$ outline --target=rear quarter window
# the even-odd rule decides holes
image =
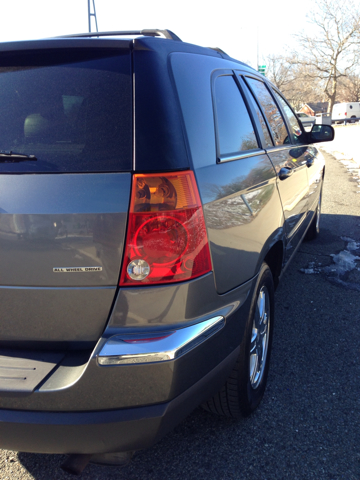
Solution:
[[[264,83],[261,81],[251,77],[246,78],[247,81],[261,105],[269,123],[275,142],[276,146],[281,145],[288,143],[288,133],[284,121],[280,112],[275,102],[271,96],[270,93]]]
[[[132,93],[130,55],[106,50],[96,51],[76,49],[76,51],[64,50],[0,55],[0,151],[17,153],[36,156],[37,161],[10,162],[5,156],[0,158],[0,172],[14,173],[21,172],[90,172],[130,170],[132,163]]]
[[[217,77],[215,81],[215,99],[218,141],[218,148],[221,156],[225,156],[259,148],[257,139],[252,122],[241,94],[233,76],[228,75]]]

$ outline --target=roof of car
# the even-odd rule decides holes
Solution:
[[[0,42],[0,52],[10,51],[54,49],[61,48],[111,48],[124,49],[131,48],[140,50],[145,49],[157,51],[163,50],[164,45],[168,45],[165,49],[169,52],[174,51],[179,51],[199,54],[223,58],[237,63],[252,70],[253,69],[244,63],[229,56],[221,48],[204,47],[184,42],[172,31],[164,29],[145,29],[141,30],[99,32],[90,32],[74,34],[69,34],[57,37],[33,40],[27,40],[7,42]]]

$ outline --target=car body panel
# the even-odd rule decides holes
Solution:
[[[238,354],[239,346],[212,370],[194,385],[169,402],[142,407],[94,412],[33,412],[28,410],[22,411],[10,409],[0,409],[0,435],[3,448],[12,450],[29,451],[29,439],[31,439],[31,451],[39,453],[51,453],[60,452],[69,454],[74,453],[100,453],[137,450],[150,447],[171,430],[195,408],[220,388],[229,374]]]
[[[284,226],[287,239],[286,241],[287,251],[291,250],[293,246],[299,243],[308,225],[306,219],[307,218],[309,189],[307,167],[305,157],[306,147],[294,148],[286,147],[279,149],[269,149],[267,153],[273,164],[277,174],[277,186],[281,199],[284,216]],[[292,172],[291,176],[282,180],[278,177],[282,168],[289,168]],[[296,158],[292,154],[297,149]],[[300,156],[298,150],[302,150]]]
[[[273,167],[266,155],[260,155],[197,170],[199,187],[203,197],[205,214],[218,293],[224,293],[254,277],[258,270],[263,247],[268,238],[275,236],[282,225],[282,213],[280,200],[276,185],[276,179]],[[273,215],[274,210],[278,215]]]
[[[1,267],[0,294],[3,298],[0,307],[2,321],[0,327],[0,342],[15,341],[96,341],[104,328],[112,303],[118,281],[124,241],[130,190],[131,174],[118,173],[114,174],[16,175],[0,175],[0,261]]]
[[[217,165],[217,151],[215,142],[211,84],[208,77],[216,75],[215,66],[223,67],[219,71],[223,72],[226,67],[234,68],[234,63],[195,55],[172,54],[170,58],[183,115],[192,161],[194,165],[206,220],[216,281],[217,292],[224,293],[247,281],[256,275],[261,262],[263,245],[269,237],[275,237],[282,225],[282,213],[280,200],[276,187],[276,173],[267,155],[260,153],[229,162],[221,162]],[[196,76],[197,83],[191,81]],[[269,214],[275,211],[277,215]]]
[[[0,408],[9,408],[21,410],[48,411],[62,410],[67,411],[105,410],[159,403],[171,400],[198,381],[237,348],[247,320],[247,312],[255,279],[224,295],[218,295],[215,290],[213,274],[208,275],[170,288],[168,301],[163,301],[164,291],[163,287],[151,287],[152,292],[144,292],[145,289],[125,289],[125,294],[120,291],[112,317],[100,340],[92,352],[71,352],[66,355],[53,373],[28,396],[0,396]],[[177,359],[165,362],[133,365],[109,366],[100,366],[97,361],[97,355],[109,337],[115,334],[134,332],[145,334],[154,333],[161,335],[174,329],[200,322],[216,315],[224,316],[226,324],[224,328],[199,346]],[[117,313],[123,314],[126,299],[129,306],[137,315],[136,330],[133,321],[126,326],[115,323],[120,320]],[[148,322],[149,314],[146,314],[146,305],[151,315],[160,312],[163,321]],[[203,292],[201,297],[202,303],[198,298],[198,292]]]
[[[102,453],[146,448],[158,440],[191,411],[219,390],[235,364],[244,335],[259,271],[264,260],[271,261],[275,283],[301,240],[313,217],[323,181],[324,165],[315,146],[284,145],[280,148],[266,146],[254,108],[247,100],[238,77],[245,74],[269,82],[252,69],[220,52],[175,41],[140,36],[135,39],[60,39],[9,44],[2,47],[5,56],[20,51],[48,50],[50,56],[57,50],[95,49],[100,58],[102,49],[118,49],[126,60],[126,82],[131,79],[132,117],[126,119],[126,127],[132,126],[132,154],[102,171],[77,164],[75,172],[28,174],[29,166],[6,164],[0,177],[0,266],[3,273],[0,279],[0,354],[7,359],[22,350],[21,359],[31,350],[37,359],[50,358],[53,351],[58,355],[37,385],[22,392],[0,387],[0,447],[26,451],[56,453]],[[213,268],[206,274],[189,281],[157,285],[119,287],[133,174],[178,171],[194,171],[204,214]],[[136,341],[165,336],[175,330],[198,327],[217,316],[223,321],[223,327],[177,358],[154,362],[105,366],[98,361],[99,354],[112,336],[127,335]],[[219,154],[213,86],[215,77],[224,71],[233,76],[253,124],[259,148],[233,158],[224,158]],[[284,180],[279,179],[280,168],[290,164],[294,175]],[[101,270],[86,271],[86,267],[97,267]],[[292,128],[284,118],[288,133]],[[101,156],[93,159],[101,166]],[[104,120],[102,127],[112,126]]]

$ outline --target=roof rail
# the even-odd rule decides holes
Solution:
[[[220,48],[218,47],[207,47],[210,48],[212,50],[213,50],[221,54],[223,54],[227,56],[229,55]]]
[[[73,38],[80,37],[78,38],[92,37],[115,36],[128,36],[139,35],[155,37],[159,36],[163,36],[164,38],[178,41],[182,41],[178,36],[171,31],[166,29],[162,30],[163,29],[142,29],[144,30],[122,31],[98,32],[92,32],[76,34],[63,35],[55,38]]]

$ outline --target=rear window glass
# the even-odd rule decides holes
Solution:
[[[113,51],[77,50],[40,51],[29,54],[10,55],[2,54],[0,58],[0,152],[13,152],[13,157],[5,154],[0,156],[0,172],[16,173],[21,172],[90,172],[130,170],[132,163],[132,96],[130,56]],[[14,156],[14,154],[33,155],[38,159],[34,161]]]
[[[277,92],[273,90],[275,96],[282,107],[285,113],[285,114],[289,121],[291,128],[291,142],[294,144],[305,143],[305,135],[303,139],[302,132],[299,122],[289,106],[286,102]]]
[[[273,145],[265,120],[261,111],[252,93],[249,89],[247,85],[248,84],[245,84],[245,88],[250,91],[249,92],[249,97],[251,104],[252,102],[253,107],[257,114],[258,118],[260,122],[264,137],[266,146],[268,147],[272,147]]]
[[[288,135],[286,127],[280,112],[264,83],[256,79],[250,77],[246,77],[248,82],[252,88],[262,107],[270,125],[275,141],[276,145],[281,145],[289,143]]]
[[[252,123],[243,99],[237,86],[235,80],[232,76],[220,76],[216,79],[215,88],[215,95],[218,131],[218,136],[220,147],[220,155],[232,154],[244,151],[258,149],[259,147]]]

